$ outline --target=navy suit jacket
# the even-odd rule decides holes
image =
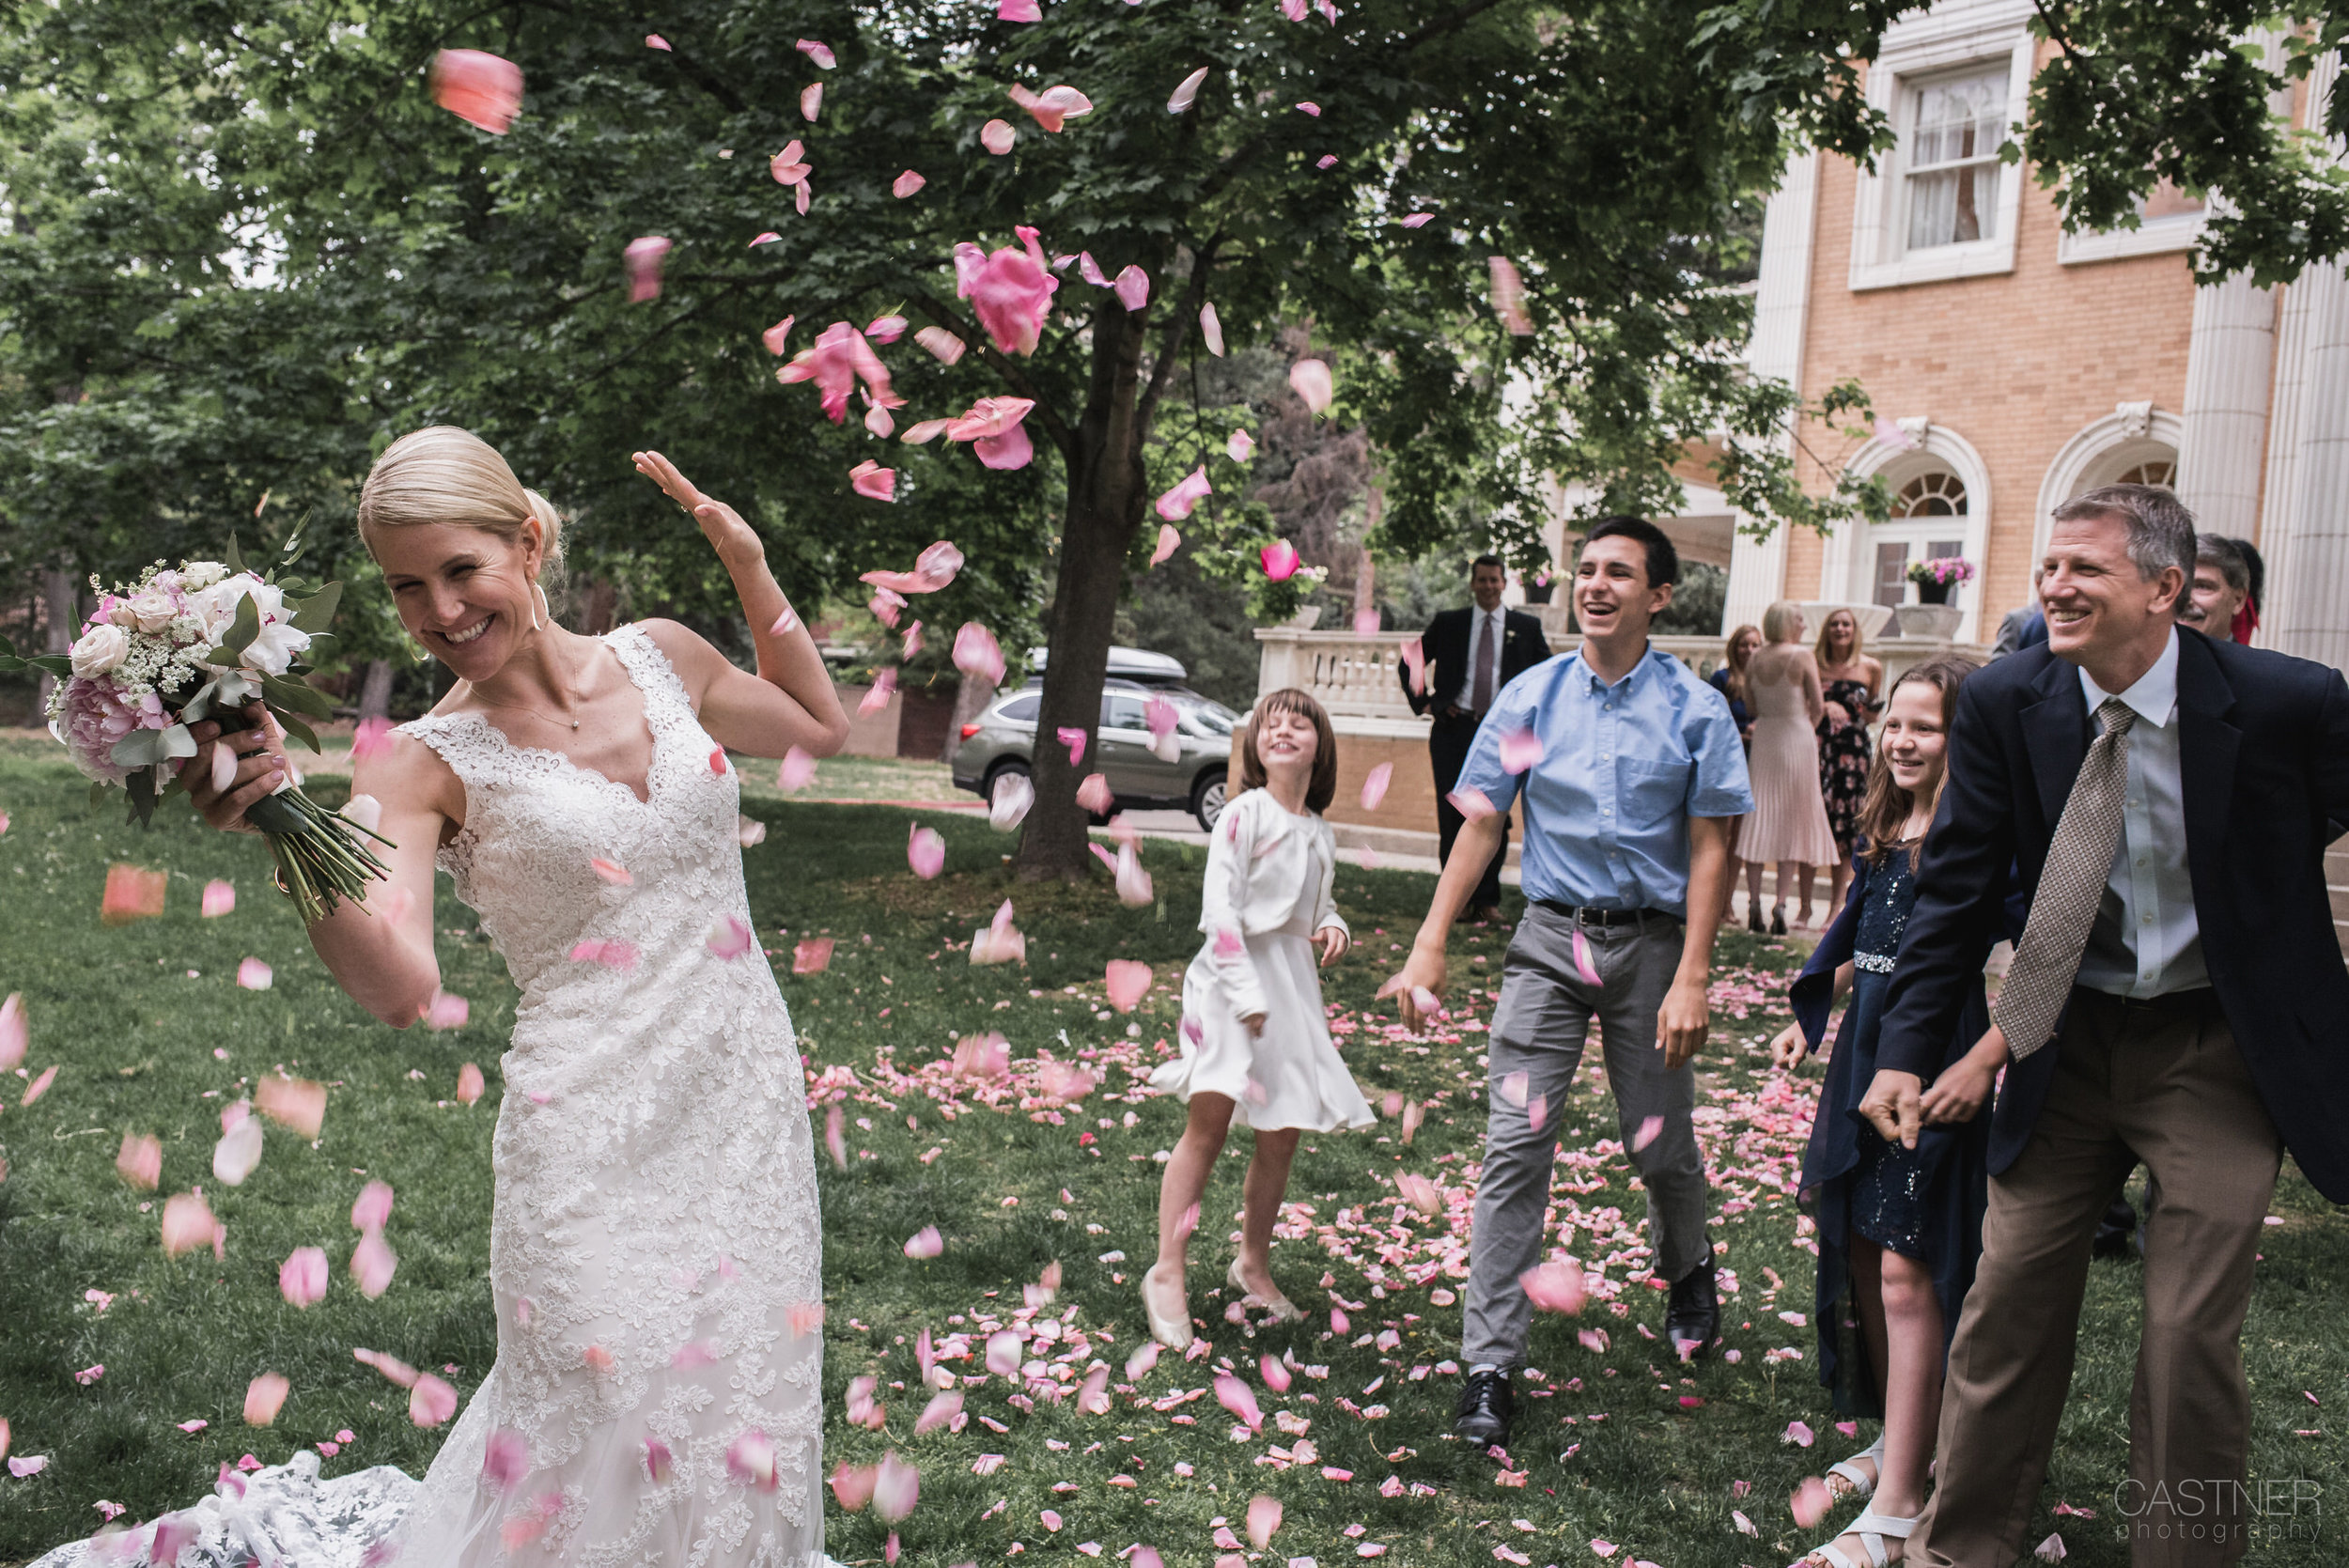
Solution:
[[[1420,639],[1426,658],[1427,691],[1423,694],[1412,690],[1408,663],[1398,664],[1398,675],[1415,715],[1440,708],[1470,669],[1472,657],[1469,635],[1472,618],[1469,608],[1443,611],[1434,616]],[[1504,610],[1495,697],[1511,679],[1551,656],[1541,622],[1536,616],[1517,610]]]
[[[2349,983],[2322,867],[2325,847],[2349,825],[2349,686],[2338,671],[2307,660],[2217,642],[2181,627],[2178,686],[2183,811],[2196,916],[2211,984],[2267,1111],[2306,1176],[2331,1202],[2349,1202]],[[1948,781],[1919,867],[1920,896],[1905,936],[1878,1045],[1878,1065],[1931,1079],[1941,1068],[1959,1013],[2003,924],[2001,908],[2011,865],[2027,901],[2035,893],[2054,831],[2092,737],[2078,671],[2040,644],[1992,662],[1961,688],[1950,738]],[[2009,1069],[1994,1112],[1990,1171],[2002,1172],[2025,1147],[2052,1079],[2058,1048],[2052,1043]]]

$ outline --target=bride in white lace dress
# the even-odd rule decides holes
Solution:
[[[724,753],[836,752],[848,728],[819,655],[768,570],[759,538],[734,511],[703,496],[657,453],[637,454],[635,465],[692,512],[730,572],[756,641],[758,674],[743,673],[683,626],[649,620],[592,640],[553,626],[537,583],[561,522],[489,446],[464,431],[440,427],[414,432],[384,452],[362,491],[360,525],[411,635],[462,677],[431,715],[400,727],[385,753],[359,762],[353,787],[381,800],[392,883],[310,927],[314,946],[350,995],[395,1028],[416,1022],[438,996],[431,887],[436,858],[503,955],[521,992],[494,1145],[490,1257],[498,1356],[419,1486],[390,1470],[317,1483],[315,1461],[260,1473],[243,1493],[192,1511],[203,1560],[237,1560],[238,1536],[257,1537],[304,1568],[393,1561],[420,1568],[514,1563],[821,1568],[820,1222],[801,1064],[783,1000],[752,930],[738,843],[738,781]],[[207,746],[188,771],[198,810],[225,829],[277,778],[278,753],[256,746],[216,792]]]

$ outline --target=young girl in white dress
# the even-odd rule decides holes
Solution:
[[[1242,1240],[1226,1280],[1240,1294],[1285,1323],[1303,1316],[1273,1281],[1268,1262],[1271,1235],[1300,1133],[1369,1126],[1376,1119],[1330,1040],[1315,966],[1333,963],[1350,945],[1350,932],[1331,902],[1336,852],[1331,830],[1319,815],[1334,796],[1336,746],[1329,718],[1311,695],[1290,688],[1261,699],[1242,740],[1240,794],[1229,802],[1212,832],[1200,926],[1207,939],[1185,973],[1181,1057],[1158,1068],[1150,1082],[1187,1100],[1190,1120],[1162,1178],[1159,1259],[1143,1279],[1142,1294],[1154,1339],[1174,1349],[1188,1348],[1193,1336],[1184,1286],[1188,1244],[1212,1169],[1234,1121],[1255,1131],[1254,1152],[1245,1178]]]

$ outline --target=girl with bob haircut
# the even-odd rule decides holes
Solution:
[[[1949,730],[1960,687],[1977,665],[1943,657],[1904,672],[1890,691],[1881,741],[1858,816],[1859,843],[1851,895],[1790,992],[1797,1019],[1772,1043],[1775,1064],[1791,1072],[1820,1041],[1834,1000],[1849,992],[1850,1002],[1828,1062],[1800,1183],[1800,1200],[1819,1227],[1814,1305],[1820,1377],[1841,1413],[1882,1419],[1881,1435],[1865,1450],[1829,1467],[1828,1487],[1836,1499],[1870,1502],[1838,1537],[1801,1559],[1797,1568],[1863,1568],[1896,1556],[1922,1511],[1940,1408],[1947,1348],[1979,1261],[1986,1200],[1989,1076],[1969,1054],[1990,1024],[1979,980],[1925,1104],[1926,1127],[1913,1150],[1878,1136],[1855,1109],[1875,1076],[1878,1032],[1906,926],[1917,899],[1916,864],[1945,781]]]
[[[1303,1316],[1272,1279],[1268,1250],[1299,1134],[1370,1126],[1376,1119],[1330,1041],[1316,970],[1346,953],[1351,934],[1332,903],[1335,839],[1320,813],[1334,797],[1337,770],[1335,737],[1326,712],[1309,693],[1290,688],[1261,698],[1241,738],[1241,792],[1227,804],[1212,833],[1199,926],[1207,939],[1184,975],[1181,1056],[1154,1071],[1150,1082],[1188,1101],[1189,1122],[1161,1179],[1159,1256],[1140,1288],[1153,1338],[1171,1348],[1187,1349],[1194,1338],[1184,1285],[1189,1242],[1213,1167],[1234,1122],[1253,1129],[1256,1141],[1245,1180],[1242,1242],[1225,1278],[1237,1296],[1284,1324]]]
[[[359,496],[358,523],[407,634],[458,678],[434,709],[356,752],[352,808],[377,803],[389,881],[308,925],[309,940],[343,989],[391,1027],[462,1022],[462,1000],[443,996],[435,949],[435,867],[478,916],[521,993],[503,1071],[488,1232],[497,1355],[419,1484],[377,1469],[324,1482],[292,1465],[254,1475],[248,1516],[287,1529],[280,1551],[312,1560],[399,1560],[442,1568],[501,1568],[544,1497],[560,1498],[563,1560],[822,1568],[824,1533],[822,1339],[805,1316],[823,1297],[817,1194],[801,1059],[771,968],[758,957],[740,862],[739,774],[728,753],[836,753],[848,727],[817,648],[769,570],[761,536],[653,451],[631,459],[698,527],[731,577],[757,659],[742,670],[686,626],[652,618],[592,638],[560,626],[541,582],[556,556],[563,518],[487,443],[464,429],[438,426],[403,436],[378,458]],[[275,735],[203,727],[184,778],[208,822],[230,831],[285,768]],[[215,779],[211,751],[223,743],[242,753]]]

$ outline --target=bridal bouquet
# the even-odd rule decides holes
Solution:
[[[342,588],[338,582],[317,584],[247,569],[231,540],[228,562],[184,561],[175,569],[158,563],[129,586],[106,590],[91,580],[101,602],[68,656],[19,657],[0,639],[0,670],[36,668],[58,676],[49,706],[50,728],[100,795],[112,786],[127,790],[132,819],[148,825],[157,803],[183,790],[175,764],[197,753],[189,725],[210,718],[229,733],[257,726],[257,703],[316,752],[319,741],[303,716],[324,718],[332,712],[325,696],[294,675],[306,666],[296,661],[323,643]],[[306,923],[332,911],[342,897],[363,902],[367,883],[387,872],[359,835],[387,844],[368,827],[319,805],[289,783],[245,811],[245,819],[261,833]],[[213,753],[213,776],[224,787],[239,761],[226,743]]]

